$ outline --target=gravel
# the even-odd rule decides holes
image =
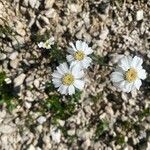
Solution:
[[[66,150],[87,149],[96,150],[134,150],[138,149],[145,150],[150,150],[149,129],[150,129],[149,102],[150,97],[149,90],[149,74],[139,91],[134,91],[130,94],[124,93],[114,87],[110,81],[109,75],[114,68],[106,66],[116,66],[117,62],[125,55],[137,55],[143,58],[144,62],[143,68],[150,74],[150,50],[149,38],[150,36],[149,24],[150,12],[150,1],[120,0],[103,0],[95,1],[91,0],[87,1],[83,0],[72,1],[68,0],[61,1],[51,0],[23,0],[21,1],[15,0],[9,1],[0,1],[0,70],[5,72],[7,77],[5,81],[11,88],[10,92],[14,97],[12,101],[7,101],[1,106],[0,115],[0,149],[13,150],[25,149],[32,150]],[[51,80],[51,74],[58,64],[61,58],[60,55],[57,60],[54,60],[52,50],[41,49],[37,46],[39,42],[46,40],[53,36],[61,53],[65,55],[70,42],[75,42],[77,39],[85,41],[91,46],[100,63],[93,61],[93,63],[86,73],[86,83],[85,88],[81,95],[81,98],[77,97],[75,104],[70,106],[71,99],[64,96],[60,98],[58,94],[49,87]],[[72,114],[65,105],[74,110]],[[12,107],[15,108],[10,111]],[[59,116],[61,118],[55,119]]]

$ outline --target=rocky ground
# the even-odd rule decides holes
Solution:
[[[90,150],[150,150],[150,106],[150,76],[147,77],[139,91],[135,91],[129,94],[124,93],[116,89],[110,81],[110,74],[114,68],[108,66],[115,65],[120,57],[125,54],[138,55],[144,59],[144,63],[143,67],[150,73],[150,0],[77,0],[0,0],[0,149],[9,150],[78,150],[76,149]],[[86,85],[83,92],[78,92],[72,96],[60,96],[53,87],[51,81],[51,74],[58,64],[64,60],[69,42],[74,42],[78,39],[88,42],[94,51],[93,63],[87,72],[86,77]],[[54,36],[56,43],[52,49],[48,50],[38,48],[37,44],[42,41]]]

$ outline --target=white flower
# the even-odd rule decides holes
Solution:
[[[116,70],[116,71],[111,74],[111,80],[114,84],[115,86],[119,88],[123,91],[128,93],[135,89],[139,89],[142,84],[141,79],[144,80],[146,77],[146,72],[143,68],[142,66],[143,60],[140,58],[136,56],[133,58],[130,56],[123,56],[125,57],[121,58],[118,64],[119,67]]]
[[[75,93],[75,88],[77,88],[81,90],[82,90],[84,86],[84,83],[83,78],[84,74],[83,70],[80,70],[80,67],[76,66],[70,67],[68,67],[67,63],[63,63],[59,65],[52,75],[53,79],[52,80],[55,87],[59,89],[57,90],[62,94],[67,94],[71,95]]]
[[[67,61],[71,63],[71,66],[75,65],[79,65],[82,68],[87,68],[89,67],[91,62],[92,62],[92,59],[89,57],[87,56],[93,52],[93,50],[89,47],[88,46],[86,42],[81,42],[83,41],[77,40],[75,45],[72,43],[70,43],[70,47],[71,46],[68,50],[68,51],[70,54],[71,55],[67,55]]]
[[[61,137],[61,133],[60,129],[58,129],[55,127],[51,129],[51,136],[53,141],[57,143],[60,143]]]
[[[38,44],[39,48],[41,48],[50,49],[53,44],[54,46],[54,37],[51,37],[51,38],[45,41],[46,42],[41,42]]]

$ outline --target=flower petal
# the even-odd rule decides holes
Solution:
[[[68,87],[68,91],[69,95],[71,95],[75,93],[75,89],[73,85],[71,85]]]
[[[58,91],[62,94],[67,94],[67,90],[68,86],[64,85],[61,85],[58,89]]]
[[[62,84],[61,80],[57,78],[53,78],[52,81],[55,87],[57,88],[58,87]]]
[[[74,85],[75,87],[81,90],[83,90],[84,86],[84,81],[82,80],[75,80]]]
[[[138,77],[143,80],[146,79],[147,74],[145,70],[143,69],[142,69],[138,71]]]
[[[120,72],[113,72],[111,75],[111,81],[114,82],[119,82],[124,80],[124,75]]]
[[[75,60],[73,56],[71,55],[67,55],[66,57],[68,62],[71,62]]]
[[[131,63],[131,67],[136,68],[138,68],[136,69],[143,67],[141,66],[143,62],[143,60],[139,57],[135,56],[132,61]]]
[[[75,79],[79,79],[83,77],[84,75],[84,71],[82,70],[81,69],[80,65],[78,64],[72,67],[72,73],[75,78]]]
[[[73,52],[74,51],[78,51],[77,50],[72,42],[68,44],[72,47]]]
[[[67,63],[63,63],[59,65],[59,67],[63,73],[68,73],[69,71],[69,69]]]
[[[89,57],[86,57],[81,61],[82,65],[83,68],[88,68],[89,67],[91,62],[92,62],[92,59]]]
[[[77,42],[76,40],[76,49],[79,51],[83,50],[82,47],[82,41],[78,40]]]
[[[62,73],[61,75],[58,71],[54,71],[54,73],[52,73],[52,77],[58,78],[62,78]]]
[[[135,87],[139,90],[141,85],[142,85],[142,83],[140,79],[137,79],[134,83]]]
[[[123,56],[125,57],[121,58],[118,64],[118,66],[122,68],[122,69],[126,71],[130,68],[132,59],[132,57],[128,56]]]

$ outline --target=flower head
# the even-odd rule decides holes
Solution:
[[[55,87],[59,89],[57,90],[62,94],[66,94],[67,96],[67,94],[71,95],[75,93],[75,88],[77,88],[81,90],[82,90],[84,86],[84,82],[83,79],[84,73],[80,68],[79,66],[68,67],[67,63],[63,63],[59,65],[52,75],[53,79],[52,80]]]
[[[41,48],[50,49],[53,44],[54,46],[54,37],[51,37],[51,38],[45,41],[46,42],[41,42],[38,44],[39,48]]]
[[[71,55],[67,55],[67,59],[69,63],[70,62],[72,67],[74,65],[78,65],[82,68],[87,68],[89,67],[91,62],[92,62],[92,59],[89,57],[87,56],[93,52],[93,50],[89,47],[88,47],[87,43],[83,42],[79,40],[77,40],[75,45],[72,43],[70,43],[70,47],[71,46],[68,50],[68,51],[70,54]]]
[[[143,68],[142,66],[143,60],[139,57],[135,56],[133,59],[131,56],[123,56],[125,57],[121,58],[118,64],[119,67],[116,70],[116,71],[111,74],[111,80],[114,84],[116,86],[122,90],[123,91],[128,93],[135,89],[139,89],[142,84],[141,79],[144,80],[146,77],[146,72]]]

